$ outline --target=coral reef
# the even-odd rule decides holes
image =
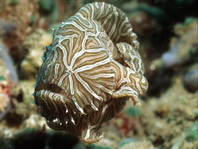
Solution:
[[[46,48],[51,42],[54,30],[57,31],[59,26],[71,16],[76,14],[79,9],[84,5],[91,2],[98,2],[102,0],[75,0],[77,1],[67,0],[0,0],[0,149],[58,149],[66,148],[77,149],[99,149],[152,148],[163,149],[167,148],[174,149],[198,149],[198,126],[197,122],[198,116],[198,107],[197,103],[198,91],[198,65],[197,9],[198,1],[194,0],[174,0],[170,1],[164,0],[106,0],[105,2],[112,4],[123,11],[127,15],[140,44],[140,54],[144,63],[145,75],[149,82],[149,87],[147,93],[141,97],[141,107],[136,107],[128,100],[123,109],[112,120],[102,124],[98,131],[105,132],[104,138],[98,142],[91,144],[85,143],[76,137],[63,131],[55,131],[46,125],[46,119],[41,116],[37,108],[34,104],[34,96],[32,96],[34,90],[37,71],[43,61],[41,57]],[[122,59],[118,61],[128,67],[134,59],[127,59],[130,58],[127,50],[120,49]],[[107,23],[106,25],[113,29],[113,24]]]
[[[144,109],[142,123],[143,126],[146,131],[145,132],[147,135],[148,139],[152,141],[155,146],[163,147],[166,148],[170,148],[172,144],[176,143],[177,139],[181,136],[183,135],[184,131],[187,131],[188,127],[190,127],[196,120],[197,105],[194,103],[197,103],[197,99],[198,93],[192,94],[194,93],[189,93],[184,87],[182,84],[182,75],[178,73],[177,76],[180,76],[175,78],[173,84],[160,98],[161,99],[152,98],[149,102],[145,103],[147,105],[143,105]],[[186,145],[185,144],[189,143],[195,147],[196,146],[195,142],[198,141],[197,139],[186,141],[185,140],[184,142],[185,138],[182,145],[182,142],[179,147],[182,148]]]

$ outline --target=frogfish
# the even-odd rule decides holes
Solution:
[[[140,106],[139,96],[145,93],[148,87],[148,82],[144,75],[144,67],[139,51],[139,43],[136,34],[132,31],[132,27],[129,20],[124,12],[112,5],[102,2],[88,3],[80,9],[76,14],[72,16],[66,21],[62,23],[58,29],[54,31],[53,40],[51,44],[47,47],[42,57],[43,62],[37,76],[35,88],[33,95],[41,116],[45,117],[47,125],[54,130],[63,130],[72,134],[80,137],[84,142],[91,143],[97,142],[103,138],[105,132],[100,132],[99,127],[104,123],[110,120],[118,114],[123,108],[128,100],[132,101],[135,106]]]

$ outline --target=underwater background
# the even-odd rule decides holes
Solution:
[[[104,124],[101,129],[105,132],[105,136],[99,143],[89,144],[84,143],[76,137],[62,131],[54,131],[47,126],[45,119],[38,114],[38,108],[33,104],[34,99],[32,95],[37,74],[42,62],[42,55],[46,48],[52,41],[53,32],[52,28],[56,29],[71,16],[75,14],[81,7],[88,3],[97,1],[85,0],[0,0],[0,149],[156,149],[198,149],[198,42],[198,14],[197,12],[198,0],[110,0],[102,1],[120,8],[127,15],[138,38],[140,45],[139,51],[144,63],[145,71],[145,75],[149,83],[149,87],[147,93],[141,96],[141,107],[134,107],[132,102],[128,102],[124,109],[112,120]]]

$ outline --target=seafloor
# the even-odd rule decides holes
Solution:
[[[102,129],[105,133],[104,139],[97,143],[93,144],[86,144],[73,135],[53,130],[48,127],[44,118],[39,115],[37,108],[34,104],[33,94],[36,75],[42,63],[42,56],[46,46],[50,44],[52,40],[52,28],[56,29],[60,24],[78,11],[85,4],[94,1],[85,0],[0,0],[0,149],[155,149],[198,149],[198,42],[198,24],[196,7],[198,4],[197,0],[173,0],[169,1],[163,0],[106,0],[105,2],[112,4],[119,8],[127,14],[140,43],[140,53],[145,65],[145,75],[149,83],[149,88],[146,94],[141,97],[141,107],[134,107],[132,103],[128,101],[124,109],[113,119],[107,123],[103,124]]]

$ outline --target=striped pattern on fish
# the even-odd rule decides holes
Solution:
[[[39,107],[41,115],[47,119],[47,124],[52,128],[56,130],[64,130],[82,137],[85,142],[92,143],[98,141],[103,137],[103,133],[97,132],[98,126],[114,117],[123,107],[127,99],[131,99],[135,105],[140,105],[138,96],[146,92],[148,85],[146,78],[144,76],[144,67],[140,56],[138,52],[139,44],[136,39],[136,35],[132,31],[131,25],[125,14],[119,9],[109,4],[97,2],[95,3],[87,4],[65,22],[55,31],[52,44],[47,47],[43,57],[43,63],[38,73],[34,96],[35,98],[35,104]]]

